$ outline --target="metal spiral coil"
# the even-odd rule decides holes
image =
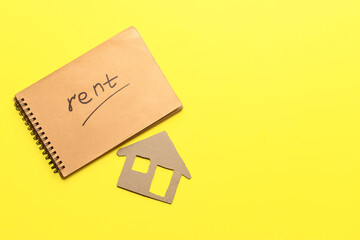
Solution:
[[[34,136],[33,138],[38,146],[40,144],[39,149],[43,151],[42,153],[45,157],[46,160],[50,160],[49,164],[54,171],[52,172],[57,173],[66,167],[65,166],[58,155],[45,133],[34,115],[35,114],[29,110],[31,110],[24,98],[19,99],[15,99],[15,108],[19,111],[19,115],[22,116],[22,119],[30,132],[30,134]]]

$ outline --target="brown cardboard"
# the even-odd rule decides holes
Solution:
[[[179,182],[182,175],[189,179],[192,177],[169,137],[165,131],[118,150],[117,155],[120,156],[126,156],[126,160],[117,184],[118,187],[152,198],[161,201],[171,204],[173,200]],[[155,173],[156,166],[160,166],[174,171],[172,177],[170,184],[164,197],[159,196],[149,192],[150,186]],[[132,167],[136,156],[150,159],[150,165],[147,173],[139,172],[132,170]]]
[[[130,27],[61,68],[15,95],[16,105],[23,110],[24,115],[35,134],[41,140],[46,152],[56,168],[60,171],[62,177],[66,177],[111,149],[143,131],[163,119],[179,111],[182,107],[181,103],[160,69],[135,27]]]

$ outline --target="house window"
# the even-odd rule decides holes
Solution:
[[[150,159],[137,156],[136,157],[133,165],[131,169],[138,172],[147,173],[150,165]]]
[[[170,184],[171,178],[172,180],[173,171],[162,167],[161,166],[157,166],[155,172],[150,188],[149,192],[150,192],[159,196],[164,197]]]

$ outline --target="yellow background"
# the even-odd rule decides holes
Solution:
[[[1,138],[0,191],[0,239],[286,239],[360,239],[360,24],[360,4],[358,0],[314,0],[292,1],[285,0],[163,1],[69,1],[45,1],[2,1],[0,9]],[[182,177],[172,206],[115,187],[125,159],[116,157],[115,150],[65,180],[52,173],[13,106],[12,97],[16,93],[131,25],[136,26],[185,107],[182,112],[134,139],[130,144],[164,130],[168,132],[193,177],[190,181]]]

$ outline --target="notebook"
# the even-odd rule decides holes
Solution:
[[[25,89],[16,94],[14,99],[16,107],[41,149],[51,165],[54,172],[59,172],[63,179],[113,148],[165,118],[181,110],[182,105],[148,49],[136,28],[130,27]]]

